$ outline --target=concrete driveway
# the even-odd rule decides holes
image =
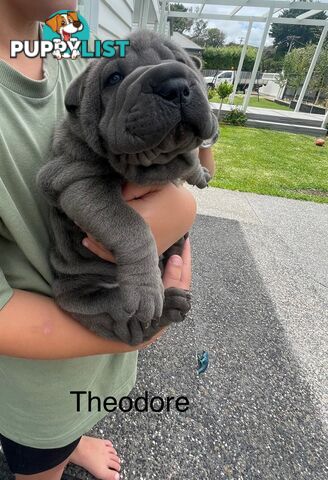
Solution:
[[[193,309],[188,321],[174,327],[156,344],[141,353],[137,386],[130,395],[133,399],[148,390],[150,396],[186,396],[191,404],[188,412],[142,413],[137,412],[110,414],[92,431],[93,435],[110,437],[123,460],[122,478],[129,480],[204,480],[232,479],[237,480],[322,480],[328,478],[327,346],[328,278],[328,205],[209,188],[204,191],[193,189],[199,203],[199,214],[191,234],[193,253]],[[207,373],[197,376],[195,354],[203,350],[208,351],[210,360]],[[65,479],[92,479],[87,475],[74,468],[68,468]],[[11,479],[2,464],[1,479]]]

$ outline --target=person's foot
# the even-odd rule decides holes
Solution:
[[[115,449],[110,441],[86,436],[82,436],[81,440],[71,456],[70,457],[69,461],[83,468],[100,480],[119,480],[120,460]]]

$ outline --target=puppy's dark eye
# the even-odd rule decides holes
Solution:
[[[115,72],[109,76],[106,80],[105,82],[105,86],[114,85],[115,85],[121,81],[125,77],[119,72]]]

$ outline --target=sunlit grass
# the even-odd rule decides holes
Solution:
[[[214,147],[216,166],[216,173],[211,183],[212,186],[228,189],[307,200],[324,203],[328,203],[328,146],[320,147],[316,146],[314,137],[260,129],[228,126],[222,125],[220,138]]]

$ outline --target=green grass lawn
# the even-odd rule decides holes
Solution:
[[[287,106],[281,105],[278,104],[272,101],[260,97],[258,101],[258,96],[251,96],[249,106],[254,107],[264,108],[268,108],[282,110],[287,110],[291,111]],[[244,95],[236,95],[234,103],[234,105],[242,105],[244,99]],[[213,102],[220,103],[220,100],[218,96],[214,96],[213,98],[208,101]],[[224,103],[229,104],[228,100],[225,100]]]
[[[210,185],[216,187],[227,189],[299,199],[310,200],[322,203],[328,203],[328,143],[323,147],[316,146],[314,137],[252,128],[228,126],[222,125],[220,138],[213,148],[216,162],[216,173]]]

